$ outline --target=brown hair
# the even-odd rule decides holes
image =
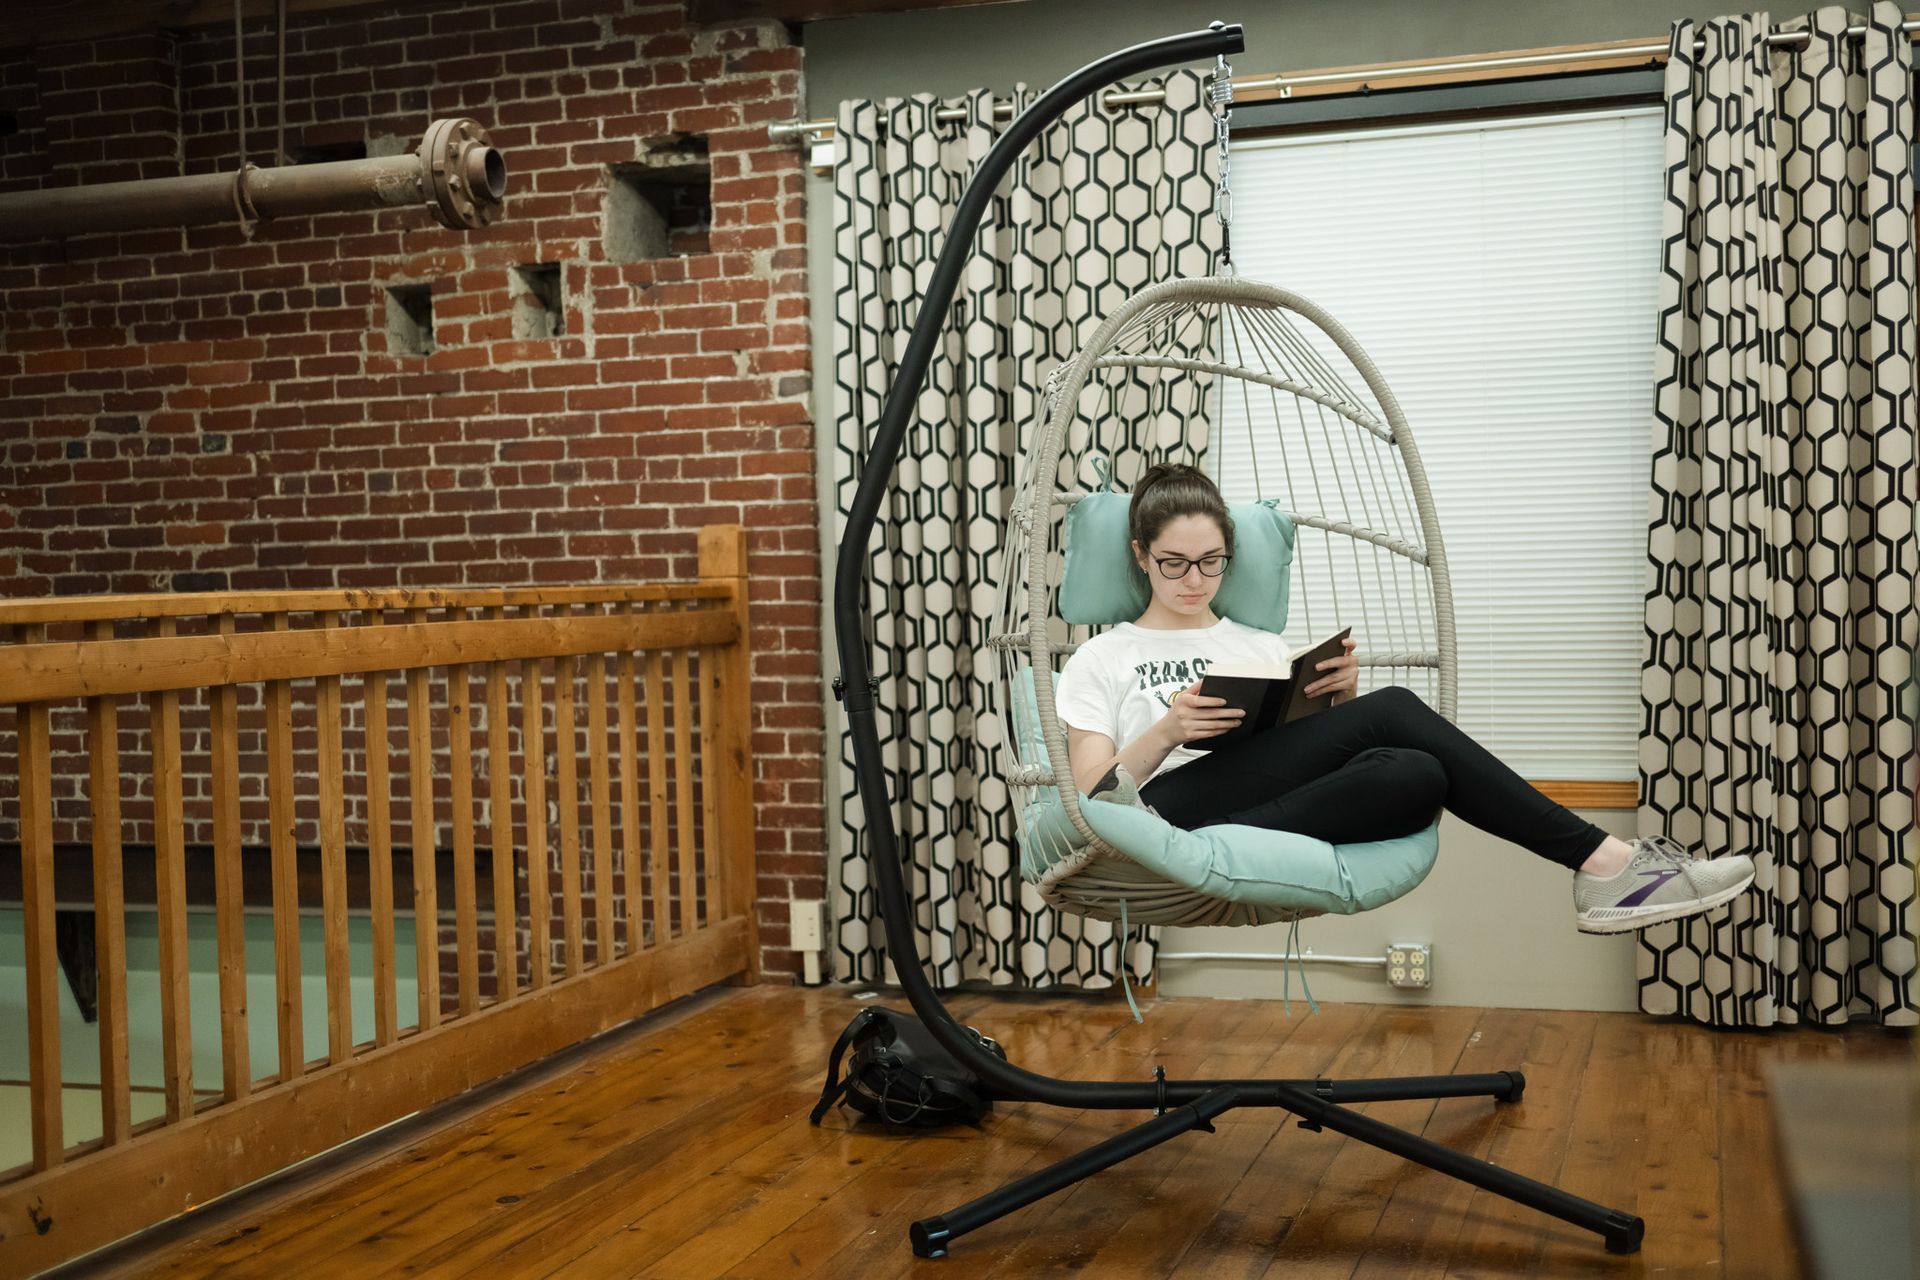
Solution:
[[[1170,521],[1183,516],[1195,515],[1212,517],[1221,528],[1227,554],[1233,553],[1234,529],[1226,504],[1214,482],[1198,468],[1186,464],[1160,463],[1150,468],[1134,486],[1129,511],[1129,535],[1143,550],[1148,549]]]

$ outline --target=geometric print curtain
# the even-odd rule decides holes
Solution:
[[[1208,273],[1220,238],[1213,214],[1213,128],[1200,71],[1181,71],[1119,89],[1165,87],[1164,105],[1106,110],[1095,100],[1078,104],[1027,147],[996,192],[968,256],[868,552],[864,585],[879,737],[921,958],[935,987],[981,979],[997,986],[1108,986],[1119,980],[1123,940],[1115,925],[1052,911],[1021,878],[993,688],[998,663],[986,644],[998,602],[995,582],[1021,459],[1043,408],[1046,380],[1123,300],[1155,280]],[[956,206],[973,172],[1008,122],[994,119],[992,95],[977,91],[952,99],[927,96],[841,103],[836,121],[834,302],[836,523],[842,531],[876,424]],[[855,791],[851,739],[841,730],[833,976],[848,981],[888,980],[863,807]],[[1151,971],[1153,947],[1138,931],[1128,961],[1140,980]],[[1196,456],[1205,439],[1205,421],[1181,421],[1173,427]],[[1039,95],[1020,85],[1011,97],[1016,116]]]
[[[1637,955],[1642,1010],[1723,1026],[1914,1022],[1914,730],[1910,702],[1917,626],[1915,299],[1912,55],[1897,6],[1880,3],[1866,19],[1830,7],[1780,29],[1810,33],[1804,49],[1769,48],[1766,14],[1675,24],[1666,78],[1666,174],[1647,602],[1639,826],[1713,855],[1751,853],[1758,867],[1753,887],[1725,911],[1643,930]]]

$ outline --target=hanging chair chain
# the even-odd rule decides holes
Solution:
[[[1214,119],[1218,161],[1216,196],[1216,209],[1222,236],[1220,264],[1224,274],[1233,274],[1231,247],[1232,196],[1230,181],[1229,122],[1233,91],[1230,66],[1222,55],[1217,57],[1209,95],[1211,110]]]

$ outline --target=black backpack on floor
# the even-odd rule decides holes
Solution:
[[[913,1014],[874,1006],[857,1013],[834,1046],[823,1091],[809,1118],[816,1127],[836,1100],[890,1125],[931,1128],[955,1122],[975,1123],[992,1107],[993,1096],[986,1084],[941,1046],[923,1022]],[[966,1033],[1004,1062],[1006,1054],[998,1043],[967,1026]],[[852,1046],[845,1079],[837,1079],[843,1055]]]

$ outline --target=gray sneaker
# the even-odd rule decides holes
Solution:
[[[1691,916],[1727,902],[1749,887],[1754,875],[1753,861],[1747,855],[1729,855],[1712,859],[1696,859],[1667,837],[1635,839],[1630,863],[1615,877],[1603,878],[1576,871],[1574,889],[1577,928],[1583,932],[1598,934],[1619,933]]]

